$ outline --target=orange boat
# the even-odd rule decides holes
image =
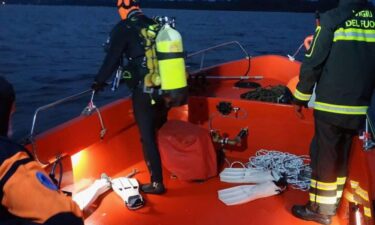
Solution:
[[[311,109],[305,109],[303,119],[297,116],[292,105],[272,103],[242,99],[240,95],[249,90],[233,87],[239,78],[258,82],[262,87],[279,84],[287,85],[289,81],[299,74],[300,63],[287,57],[275,55],[264,55],[255,57],[247,57],[211,66],[199,65],[197,70],[189,72],[192,77],[198,77],[192,84],[193,90],[186,105],[172,109],[169,114],[169,119],[188,121],[206,129],[211,126],[230,137],[235,136],[241,128],[246,127],[250,131],[246,138],[247,145],[241,150],[226,150],[225,155],[228,160],[245,162],[260,149],[275,150],[300,155],[308,155],[310,142],[313,135],[313,115]],[[132,211],[126,208],[123,201],[113,192],[108,192],[97,200],[90,215],[85,220],[86,225],[121,225],[125,224],[144,225],[194,225],[212,224],[219,225],[229,224],[246,225],[267,225],[314,224],[295,218],[290,212],[292,205],[307,203],[309,193],[289,188],[281,194],[233,206],[227,206],[218,199],[218,190],[230,187],[234,185],[221,182],[218,175],[203,182],[188,182],[173,178],[168,170],[163,169],[164,178],[167,191],[163,196],[142,194],[146,202],[145,207]],[[140,183],[148,182],[149,176],[142,154],[139,134],[134,120],[130,98],[125,98],[111,103],[100,108],[100,114],[95,112],[88,116],[83,115],[36,136],[32,130],[32,145],[28,145],[29,149],[34,152],[40,162],[45,162],[48,171],[56,158],[61,158],[64,170],[62,187],[76,183],[83,179],[99,178],[103,172],[112,177],[125,176],[135,168],[140,170],[136,177]],[[351,154],[350,171],[342,202],[337,215],[333,219],[332,225],[361,224],[374,224],[375,176],[375,151],[364,150],[362,140],[355,138]],[[217,116],[212,122],[212,115],[217,114],[217,105],[224,101],[248,114],[240,119]],[[218,46],[189,55],[202,59],[207,52],[221,46]],[[38,109],[34,118],[34,123],[38,112],[49,108],[52,104]],[[200,82],[199,78],[203,77],[204,82]],[[355,202],[356,209],[351,202]]]

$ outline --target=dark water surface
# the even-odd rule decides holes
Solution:
[[[0,75],[6,77],[15,87],[17,94],[17,111],[14,118],[14,138],[19,139],[25,137],[30,131],[34,111],[39,107],[54,101],[88,89],[104,57],[104,52],[101,46],[106,39],[112,27],[119,19],[116,8],[100,7],[6,5],[0,7]],[[314,15],[310,13],[241,12],[233,11],[207,11],[144,9],[145,13],[150,16],[159,15],[172,16],[176,18],[177,27],[183,37],[185,50],[189,53],[218,44],[229,41],[239,41],[251,56],[266,54],[278,54],[282,55],[293,54],[305,37],[314,31]],[[49,110],[40,114],[37,125],[37,131],[40,132],[78,115],[87,104],[90,96],[86,95],[82,99]],[[96,97],[96,104],[99,106],[129,94],[125,88],[121,88],[116,92],[107,91]],[[216,56],[215,62],[220,59]]]

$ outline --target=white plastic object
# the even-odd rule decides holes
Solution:
[[[134,178],[120,177],[121,178],[112,179],[111,184],[112,182],[112,188],[115,192],[125,203],[128,208],[132,210],[137,209],[143,206],[144,205],[144,201],[142,196],[140,195],[139,190],[139,185],[138,181]]]
[[[258,199],[275,195],[281,193],[282,189],[276,185],[271,180],[267,182],[254,185],[242,185],[234,187],[221,190],[218,191],[218,198],[225,204],[229,206],[232,205],[236,205],[246,203]]]
[[[92,184],[87,188],[75,194],[74,194],[72,198],[74,202],[76,202],[80,209],[83,210],[87,209],[98,197],[107,191],[111,188],[111,185],[109,180],[103,177],[100,179],[95,180],[93,184]]]
[[[269,181],[277,181],[274,177],[268,169],[268,171],[260,169],[248,168],[225,168],[220,174],[220,179],[222,182],[233,183],[261,183]]]

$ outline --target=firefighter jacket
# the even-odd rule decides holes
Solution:
[[[33,159],[26,149],[19,145],[14,143],[8,139],[0,137],[0,198],[1,202],[0,207],[0,224],[5,225],[67,225],[83,225],[82,213],[77,205],[67,196],[57,189],[57,188],[37,162]]]
[[[322,15],[320,25],[316,29],[311,47],[306,54],[300,70],[300,80],[295,91],[294,96],[297,104],[307,104],[311,97],[315,86],[316,99],[314,105],[314,113],[315,117],[331,124],[350,129],[357,129],[363,126],[364,120],[371,98],[375,83],[375,13],[372,4],[362,0],[342,0],[337,8],[326,12]]]

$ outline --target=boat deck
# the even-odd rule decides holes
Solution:
[[[85,224],[90,225],[118,225],[123,224],[146,225],[154,224],[167,225],[179,224],[184,225],[191,225],[212,224],[219,225],[230,224],[257,225],[262,224],[266,225],[277,224],[283,225],[298,224],[303,225],[312,223],[299,220],[291,215],[290,210],[293,204],[304,204],[307,200],[307,192],[290,189],[279,195],[257,200],[237,206],[227,206],[218,199],[217,190],[234,186],[234,185],[221,182],[217,176],[204,182],[186,182],[171,178],[170,173],[164,168],[164,178],[167,191],[163,196],[143,194],[146,203],[143,208],[133,211],[128,210],[120,198],[114,192],[110,191],[103,197],[97,201],[95,209],[91,215],[86,219]],[[132,169],[136,168],[141,172],[135,176],[140,183],[148,182],[149,176],[141,154],[141,147],[135,138],[131,141],[125,137],[137,137],[137,128],[134,126],[121,135],[106,143],[91,147],[90,150],[80,154],[80,166],[87,165],[86,169],[74,168],[74,179],[99,177],[95,175],[105,172],[113,177],[126,176]],[[344,221],[340,221],[337,216],[332,224],[344,224]]]
[[[218,199],[217,191],[236,185],[220,182],[218,175],[204,182],[187,182],[171,177],[170,172],[163,168],[164,182],[168,192],[162,195],[142,194],[146,202],[143,208],[133,211],[128,210],[120,197],[110,190],[97,201],[85,221],[86,225],[195,225],[225,225],[229,224],[248,225],[309,225],[316,224],[295,218],[290,211],[292,205],[307,203],[308,193],[290,188],[279,195],[266,198],[235,206],[227,206]],[[304,110],[304,117],[300,118],[295,114],[293,106],[239,99],[239,95],[249,90],[232,87],[236,80],[212,80],[203,88],[192,86],[197,91],[189,97],[189,105],[173,109],[169,115],[170,119],[184,120],[200,126],[208,130],[209,126],[232,137],[245,127],[249,129],[249,134],[246,139],[246,144],[238,149],[225,148],[228,160],[245,162],[260,149],[283,151],[298,155],[308,155],[310,141],[313,134],[313,119],[312,110]],[[39,157],[45,160],[62,153],[67,156],[64,166],[67,174],[72,174],[64,178],[64,185],[78,184],[85,179],[98,179],[103,172],[113,178],[125,176],[135,169],[140,171],[135,176],[141,184],[149,182],[149,176],[142,154],[140,139],[133,115],[130,99],[122,99],[100,109],[108,134],[101,140],[99,136],[101,127],[95,112],[92,116],[77,118],[38,137],[36,143],[38,149]],[[267,56],[256,60],[265,60],[264,64],[253,60],[250,76],[264,75],[264,79],[254,80],[264,86],[281,83],[286,84],[290,78],[298,74],[299,64],[292,64],[289,70],[279,66],[267,66],[268,61],[277,62],[283,65],[291,62],[281,57]],[[371,174],[360,145],[356,142],[352,165],[356,165],[355,171],[360,171],[361,184],[367,187]],[[224,76],[232,74],[240,74],[248,67],[244,63],[239,62],[208,71],[207,75],[220,74]],[[222,101],[228,101],[234,106],[240,109],[237,115],[229,117],[220,116],[216,108],[217,104]],[[338,216],[334,216],[332,225],[348,225],[348,219],[344,211],[340,209]],[[285,77],[279,81],[274,77]],[[371,155],[375,162],[375,152]]]

